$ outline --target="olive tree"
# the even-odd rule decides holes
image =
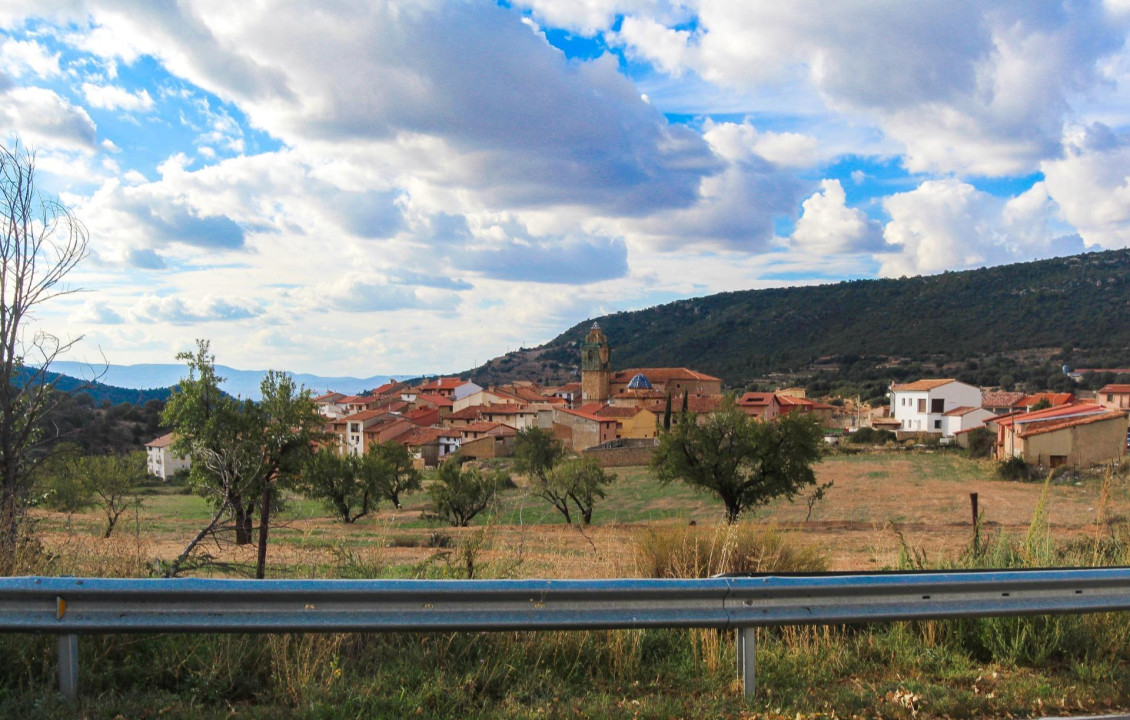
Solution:
[[[464,467],[456,456],[439,465],[435,478],[428,489],[432,509],[430,517],[443,520],[456,527],[466,527],[474,517],[487,508],[510,478],[504,471],[485,471],[473,466]]]
[[[60,201],[40,195],[35,184],[35,156],[17,146],[0,146],[0,332],[0,572],[7,572],[13,560],[36,467],[57,435],[44,427],[44,421],[63,396],[55,390],[56,377],[48,370],[53,361],[73,346],[77,339],[64,340],[35,325],[33,318],[42,305],[57,297],[75,291],[62,281],[87,254],[88,234],[81,222]]]
[[[694,413],[687,413],[670,432],[662,435],[652,459],[652,467],[662,482],[680,480],[693,487],[716,495],[724,503],[727,522],[733,523],[743,511],[765,504],[778,497],[794,498],[803,488],[816,484],[812,465],[819,460],[822,446],[822,431],[817,421],[808,415],[792,413],[770,421],[754,420],[740,411],[731,400],[701,418]]]

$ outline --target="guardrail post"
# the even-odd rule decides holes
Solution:
[[[57,640],[58,654],[58,680],[60,694],[69,699],[77,698],[78,690],[79,664],[78,651],[78,635],[59,635]]]
[[[756,627],[750,626],[736,628],[737,662],[738,674],[742,681],[744,697],[748,699],[755,695],[756,687],[756,667],[755,663],[756,637]]]

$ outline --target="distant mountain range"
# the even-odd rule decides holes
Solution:
[[[82,380],[96,380],[102,384],[126,389],[141,390],[168,388],[176,385],[185,375],[187,366],[180,364],[152,364],[96,366],[91,364],[71,361],[55,361],[50,369],[61,374]],[[348,394],[356,394],[379,386],[389,381],[391,377],[407,378],[413,375],[407,374],[398,376],[378,375],[365,378],[347,377],[327,377],[303,373],[290,373],[296,381],[310,390],[316,395],[331,390]],[[267,370],[240,370],[217,364],[216,373],[226,379],[221,385],[223,390],[234,396],[260,400],[260,383]]]
[[[542,346],[508,353],[464,374],[480,384],[506,382],[523,377],[549,383],[578,379],[579,345],[595,320],[610,338],[613,368],[684,366],[720,377],[731,387],[741,387],[771,374],[804,372],[826,366],[847,377],[845,369],[868,365],[867,377],[877,383],[898,379],[900,367],[909,377],[919,373],[956,375],[984,384],[1030,383],[1047,386],[1054,362],[1091,367],[1126,367],[1130,360],[1130,250],[1117,250],[922,277],[846,281],[826,285],[729,292],[585,320]],[[1010,370],[1010,355],[1040,349],[1038,362],[1023,360]],[[994,374],[983,374],[986,363],[993,363]]]

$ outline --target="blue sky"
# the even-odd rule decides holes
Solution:
[[[71,359],[168,363],[197,338],[210,338],[221,363],[248,369],[275,367],[329,375],[456,371],[516,347],[537,345],[584,318],[712,292],[940,272],[1127,246],[1130,241],[1130,1],[981,3],[961,0],[877,1],[539,0],[317,4],[190,2],[171,4],[134,0],[45,0],[0,4],[0,135],[36,151],[40,188],[63,199],[90,230],[90,254],[69,280],[84,291],[56,299],[36,317],[46,331],[81,340]]]

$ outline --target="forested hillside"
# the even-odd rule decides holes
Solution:
[[[825,387],[870,385],[870,390],[907,375],[945,371],[982,385],[1049,385],[1062,363],[1084,366],[1125,367],[1130,361],[1130,250],[1119,250],[924,277],[850,281],[827,285],[725,293],[597,318],[613,345],[613,367],[649,366],[686,366],[719,376],[731,387],[753,386],[777,373],[811,373]],[[585,320],[540,348],[523,351],[546,376],[568,377],[579,361],[578,344],[594,320]],[[494,382],[503,378],[508,367],[528,367],[531,363],[504,357],[472,372],[473,376]]]

